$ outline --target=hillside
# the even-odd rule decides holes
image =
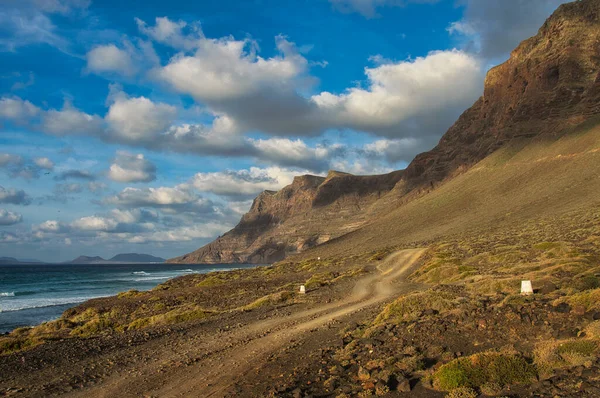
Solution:
[[[509,60],[487,72],[483,96],[454,123],[432,151],[418,155],[405,170],[382,176],[356,176],[332,171],[325,179],[313,176],[297,177],[292,184],[277,192],[266,191],[256,198],[251,209],[235,228],[218,239],[192,253],[170,260],[174,262],[197,263],[270,263],[356,231],[358,246],[351,243],[350,247],[363,247],[367,241],[371,247],[381,247],[399,239],[408,240],[425,236],[433,230],[449,232],[451,228],[438,227],[440,218],[447,219],[452,214],[437,206],[441,213],[422,210],[421,203],[429,203],[449,190],[436,191],[436,187],[459,176],[490,155],[502,149],[503,156],[511,156],[529,144],[542,145],[539,157],[544,157],[543,145],[551,143],[566,134],[575,134],[577,126],[600,113],[600,26],[599,22],[600,4],[593,0],[562,5],[541,28],[537,35],[523,42],[513,51]],[[478,180],[466,178],[475,186],[455,199],[459,205],[469,192],[482,203],[477,190],[494,190],[485,178]],[[550,175],[542,173],[532,182],[553,181]],[[556,187],[545,183],[543,187],[551,197]],[[533,191],[532,196],[520,195],[527,203],[537,197]],[[460,218],[461,225],[466,225],[472,214]],[[418,199],[433,190],[433,194],[423,202]],[[499,212],[483,211],[491,217],[499,217]],[[525,187],[531,186],[526,175],[521,184]],[[390,213],[397,214],[398,220],[392,222]],[[488,177],[493,180],[499,178],[494,172]],[[456,184],[470,184],[461,178]],[[414,212],[422,213],[424,218],[415,217]],[[502,197],[503,191],[496,189],[496,194]],[[483,216],[477,223],[489,220]],[[509,202],[503,209],[507,210],[511,207]],[[569,203],[561,203],[567,210]]]
[[[371,206],[383,196],[391,191],[403,175],[400,171],[378,176],[358,176],[334,171],[330,171],[326,177],[306,175],[293,178],[293,183],[277,192],[265,191],[255,199],[249,212],[243,216],[240,222],[236,227],[213,242],[192,253],[168,261],[170,262],[193,263],[268,263],[281,260],[290,254],[294,254],[328,241],[360,227],[372,216]]]

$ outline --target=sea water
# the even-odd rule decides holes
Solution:
[[[65,264],[21,265],[0,265],[0,334],[22,326],[33,326],[59,317],[65,310],[89,299],[108,296],[133,289],[141,291],[148,290],[169,279],[183,275],[255,267],[255,265],[224,264],[214,265],[144,264],[109,264],[87,265]]]

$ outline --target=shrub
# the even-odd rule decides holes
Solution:
[[[418,318],[425,309],[432,309],[441,312],[449,310],[453,308],[457,305],[455,301],[456,296],[450,293],[442,291],[438,291],[428,290],[430,291],[416,293],[402,297],[390,304],[380,313],[375,322],[376,323],[387,321],[398,322],[414,320]]]
[[[598,343],[592,340],[568,340],[566,341],[547,341],[538,344],[534,351],[534,361],[540,373],[544,376],[548,376],[552,375],[555,369],[571,367],[581,365],[588,361],[596,358],[598,351]]]
[[[133,298],[138,296],[144,293],[141,293],[137,290],[133,289],[125,292],[118,293],[117,298],[121,299],[128,298]]]
[[[591,323],[584,329],[586,336],[587,336],[591,338],[600,338],[600,321],[595,321]]]
[[[198,287],[204,287],[217,286],[225,283],[226,282],[217,275],[210,275],[196,285]]]
[[[493,383],[501,387],[519,383],[529,382],[535,378],[537,374],[535,366],[531,364],[524,358],[517,355],[503,354],[491,352],[476,354],[466,358],[460,358],[453,361],[440,367],[433,377],[435,387],[442,390],[453,390],[460,387],[465,387],[476,388]]]
[[[460,387],[451,391],[446,397],[447,398],[477,398],[478,394],[471,388],[467,387]]]
[[[6,338],[0,338],[0,355],[4,355],[28,349],[34,347],[42,342],[36,339],[24,338],[16,338],[8,337]]]
[[[273,294],[262,297],[247,305],[241,308],[244,311],[248,311],[268,305],[279,304],[283,303],[289,300],[294,297],[294,292],[284,291],[277,293]]]
[[[598,289],[586,290],[582,292],[571,295],[564,298],[561,298],[555,301],[554,306],[562,302],[566,302],[573,306],[580,306],[584,307],[586,311],[595,310],[600,310],[600,288]]]
[[[91,337],[99,334],[113,329],[114,323],[105,316],[101,316],[93,319],[74,329],[71,333],[71,335],[81,337]]]

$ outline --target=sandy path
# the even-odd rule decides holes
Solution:
[[[286,317],[258,321],[232,332],[213,336],[200,342],[194,341],[177,347],[158,349],[153,356],[155,360],[148,360],[134,372],[126,375],[114,375],[95,387],[76,392],[73,396],[88,397],[144,396],[153,397],[219,397],[226,396],[234,384],[250,372],[260,367],[270,355],[296,339],[303,338],[312,330],[322,327],[368,307],[420,288],[421,286],[406,282],[406,278],[423,252],[423,249],[412,249],[397,252],[391,255],[378,267],[379,273],[364,278],[358,281],[349,297],[345,300],[292,314]],[[165,366],[178,358],[182,360],[182,352],[188,358],[193,358],[192,364],[184,368],[170,368],[165,371]]]

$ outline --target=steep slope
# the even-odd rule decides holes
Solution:
[[[425,246],[430,242],[451,237],[458,239],[462,236],[486,236],[495,231],[502,230],[515,226],[526,229],[529,225],[581,213],[597,213],[600,208],[600,116],[585,123],[559,138],[543,140],[536,142],[526,139],[515,140],[478,163],[473,167],[429,192],[414,199],[366,225],[362,228],[311,250],[301,255],[312,258],[319,257],[324,258],[346,256],[395,247]]]
[[[432,151],[418,155],[405,171],[405,184],[401,190],[402,194],[424,183],[441,181],[463,171],[516,137],[549,137],[559,135],[569,128],[600,112],[600,2],[596,0],[585,0],[561,5],[541,28],[536,36],[524,41],[513,51],[509,60],[487,72],[483,96],[468,110],[464,112]]]
[[[535,145],[548,145],[566,134],[574,134],[575,128],[600,113],[600,0],[584,0],[563,5],[550,17],[535,36],[523,42],[513,51],[509,60],[487,72],[483,96],[459,118],[431,151],[418,155],[406,170],[385,176],[358,177],[336,172],[324,178],[304,176],[279,192],[266,192],[260,195],[237,227],[214,242],[193,253],[173,260],[177,262],[270,262],[335,239],[328,247],[337,247],[337,241],[349,241],[351,245],[341,244],[340,250],[383,246],[394,242],[425,238],[444,229],[448,233],[460,226],[447,221],[453,214],[460,215],[460,225],[483,223],[501,215],[483,209],[480,219],[469,208],[485,198],[493,203],[496,198],[482,195],[492,189],[500,197],[507,194],[493,184],[497,177],[507,177],[502,184],[509,191],[513,175],[500,173],[511,169],[518,175],[520,168],[510,169],[509,164],[480,180],[459,178],[492,155],[501,157],[524,150],[531,154]],[[537,169],[529,177],[537,180],[520,179],[521,185],[530,196],[515,196],[529,204],[538,199],[536,192],[524,188],[546,181],[540,189],[551,198],[566,187],[557,187],[545,170]],[[537,162],[546,156],[543,151],[524,159],[522,163]],[[521,206],[513,201],[497,208],[514,215],[510,205]],[[465,190],[459,196],[447,196],[446,189]],[[595,165],[590,165],[579,177],[595,170]],[[434,204],[427,202],[440,195],[445,197]],[[567,148],[556,156],[570,156]],[[570,170],[559,170],[567,176]],[[452,183],[454,188],[441,188]],[[565,212],[569,206],[562,202]]]
[[[308,175],[296,177],[293,183],[277,192],[265,191],[255,199],[249,212],[243,216],[238,225],[218,239],[194,252],[168,261],[187,263],[269,263],[322,243],[358,228],[368,219],[370,206],[392,189],[402,176],[402,171],[379,176],[356,176],[331,170],[326,178]]]

